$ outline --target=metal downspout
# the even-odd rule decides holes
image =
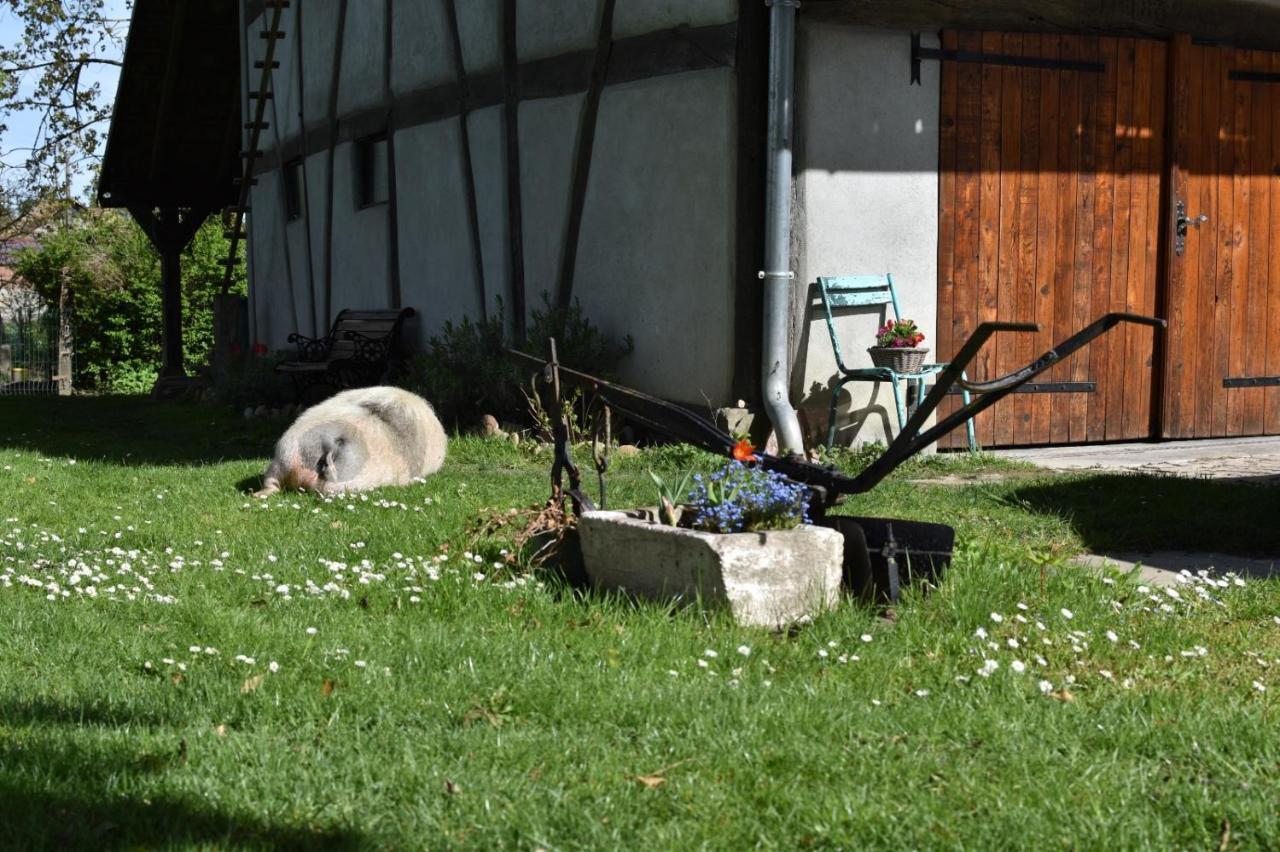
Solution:
[[[764,0],[771,8],[770,31],[766,207],[764,271],[757,273],[764,282],[762,368],[762,383],[765,406],[777,436],[779,454],[805,451],[797,415],[789,401],[790,355],[788,329],[791,306],[791,283],[796,276],[790,267],[792,157],[795,21],[799,0]]]

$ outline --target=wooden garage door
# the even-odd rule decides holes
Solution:
[[[950,357],[980,321],[996,318],[1040,323],[1039,334],[1001,335],[985,348],[969,377],[988,380],[1013,370],[1107,311],[1124,310],[1153,315],[1156,311],[1168,48],[1163,42],[1108,37],[948,32],[943,35],[943,49],[989,57],[988,61],[943,61],[941,102],[938,355]],[[1146,438],[1152,431],[1153,332],[1148,328],[1120,327],[1036,380],[1042,391],[1014,394],[978,418],[977,437],[984,447]],[[1010,57],[1094,64],[1101,72],[1011,63]],[[962,446],[962,429],[943,444]]]
[[[1169,327],[1163,434],[1169,438],[1280,434],[1280,56],[1271,53],[1194,45],[1182,36],[1173,41],[1172,179],[1174,216],[1179,202],[1189,219],[1208,216],[1202,225],[1188,227],[1182,252],[1176,247],[1176,228],[1169,242]]]

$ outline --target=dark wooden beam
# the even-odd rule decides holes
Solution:
[[[175,207],[151,208],[132,206],[128,210],[160,255],[161,263],[162,329],[162,357],[161,378],[185,377],[183,347],[181,269],[181,254],[214,208],[179,209]]]
[[[477,283],[481,320],[488,322],[487,299],[478,210],[478,194],[470,142],[468,118],[469,79],[462,50],[457,14],[456,0],[446,0],[445,5],[449,31],[449,42],[455,68],[458,102],[459,137],[465,181],[467,185],[467,211],[473,261]]]
[[[616,0],[602,0],[603,4],[595,54],[588,91],[583,105],[576,152],[568,220],[557,292],[556,304],[563,311],[570,306],[576,268],[576,262],[585,200],[590,174],[599,107],[609,65],[612,42],[612,26]]]
[[[1056,32],[1168,38],[1179,33],[1234,46],[1273,49],[1280,48],[1280,0],[974,0],[960,3],[953,0],[805,0],[800,13],[805,20],[933,32],[943,29],[978,29],[1020,32]]]
[[[162,366],[160,372],[160,378],[182,377],[186,375],[184,362],[183,345],[181,284],[181,244],[166,233],[166,238],[159,247],[161,263],[162,319]],[[160,210],[159,227],[161,232],[176,230],[178,223],[178,210],[171,208]]]
[[[502,23],[503,81],[508,217],[508,236],[510,253],[512,306],[515,339],[523,343],[526,330],[526,305],[523,248],[523,232],[519,129],[519,111],[521,80],[517,49],[517,0],[503,0],[503,18]]]

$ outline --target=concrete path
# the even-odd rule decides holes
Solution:
[[[1280,576],[1280,559],[1251,558],[1211,552],[1157,551],[1144,553],[1130,552],[1124,553],[1086,554],[1073,558],[1073,563],[1089,567],[1100,567],[1108,565],[1123,572],[1137,571],[1141,580],[1152,585],[1171,586],[1180,584],[1179,574],[1185,570],[1195,574],[1202,569],[1219,578],[1230,572],[1245,579],[1266,579]]]
[[[1280,485],[1280,437],[1247,438],[1117,444],[993,451],[997,457],[1020,460],[1053,470],[1093,470],[1109,472],[1128,472],[1207,479],[1232,479],[1259,485]]]

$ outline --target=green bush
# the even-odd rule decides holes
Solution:
[[[505,351],[515,346],[506,329],[504,308],[500,300],[493,316],[477,322],[465,316],[458,324],[446,322],[441,333],[429,339],[427,353],[413,360],[402,384],[429,399],[442,417],[456,427],[473,425],[484,414],[491,414],[501,420],[527,422],[531,416],[527,392],[528,371],[514,367]],[[577,300],[566,309],[554,308],[544,293],[542,309],[533,309],[526,339],[517,348],[540,357],[547,357],[550,337],[556,339],[558,360],[565,366],[606,378],[611,377],[622,359],[633,351],[633,342],[629,334],[620,343],[608,337],[589,321]]]
[[[64,280],[68,290],[75,355],[74,384],[76,388],[121,393],[146,392],[161,367],[163,331],[159,257],[145,234],[127,214],[116,210],[92,210],[82,215],[70,228],[56,229],[41,237],[41,247],[20,252],[16,271],[51,304],[58,304]],[[217,222],[211,219],[200,229],[182,256],[184,364],[189,373],[196,373],[207,364],[212,346],[212,296],[221,290],[222,260],[228,247]],[[232,292],[245,293],[243,265],[237,269]]]

